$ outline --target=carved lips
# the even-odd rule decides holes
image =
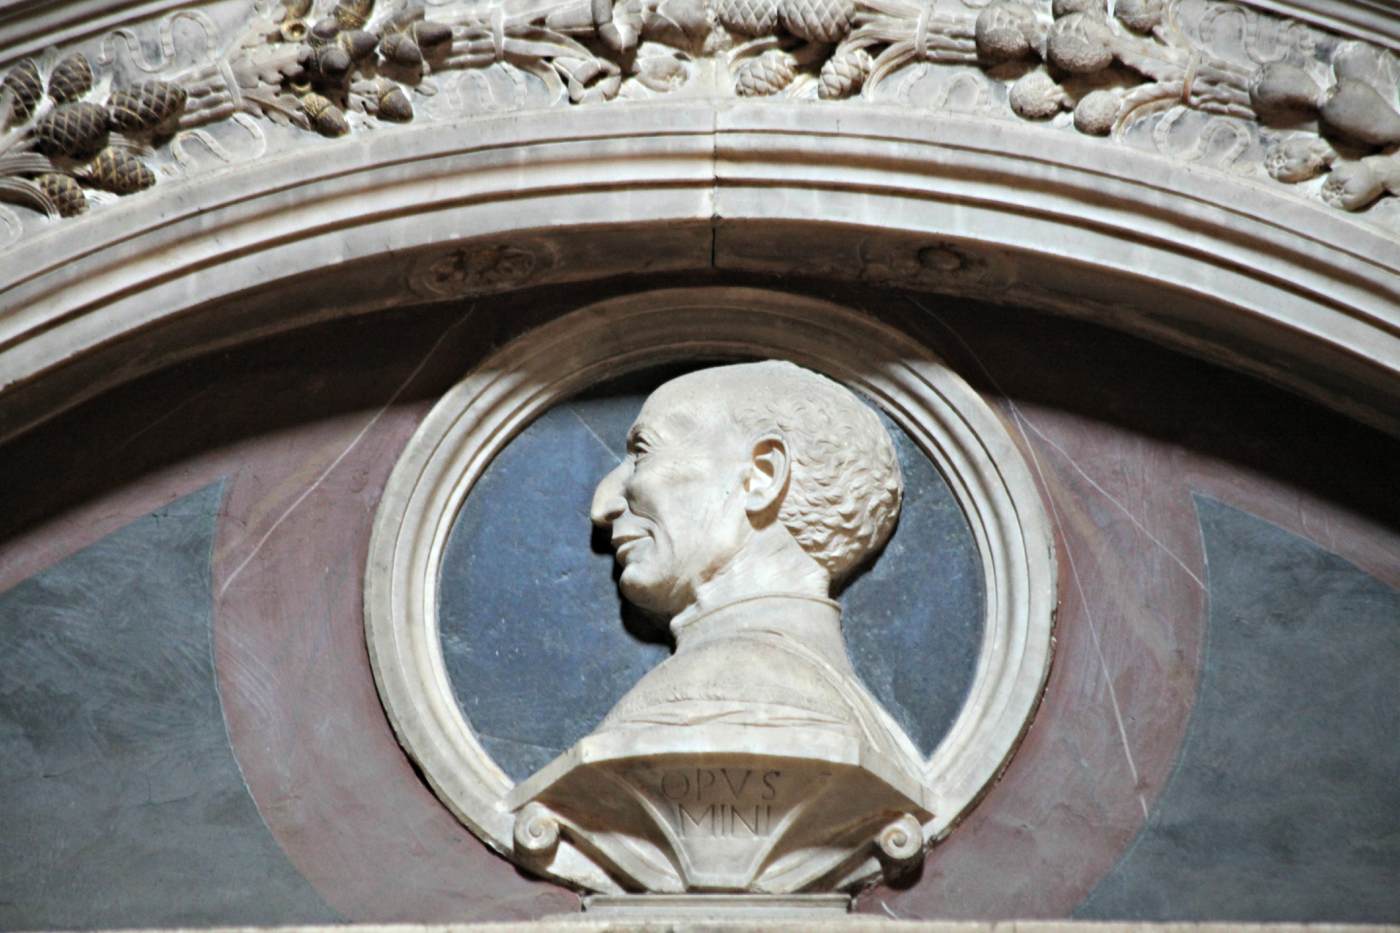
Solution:
[[[611,538],[611,544],[619,561],[626,564],[628,554],[635,551],[638,546],[648,538],[644,532],[635,532],[633,533],[615,533]]]

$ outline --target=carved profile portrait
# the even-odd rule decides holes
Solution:
[[[831,598],[834,589],[882,548],[898,520],[903,484],[893,442],[877,415],[849,390],[830,379],[786,362],[768,361],[702,369],[667,382],[649,396],[626,438],[626,457],[599,482],[591,507],[592,522],[606,529],[620,566],[619,588],[627,601],[668,620],[677,649],[619,701],[596,731],[603,732],[725,724],[769,728],[792,725],[859,738],[912,772],[917,758],[913,745],[856,677],[840,634],[841,607]]]
[[[417,432],[376,527],[377,564],[395,571],[366,593],[376,675],[406,746],[467,825],[522,868],[599,893],[739,892],[754,895],[842,891],[911,868],[977,798],[1021,735],[1046,669],[1052,587],[1017,583],[1048,579],[1053,561],[1035,489],[996,416],[950,369],[870,319],[816,301],[722,291],[728,329],[717,331],[714,305],[676,305],[676,296],[622,300],[529,333],[462,381]],[[695,367],[722,354],[779,352],[852,377],[872,401],[817,371],[775,360]],[[584,334],[562,380],[557,352],[576,332]]]

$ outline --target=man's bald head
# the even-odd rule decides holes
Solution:
[[[891,438],[876,413],[845,387],[821,375],[781,360],[706,368],[675,379],[658,388],[647,401],[647,409],[688,418],[729,420],[747,437],[777,432],[785,439],[791,461],[789,486],[780,504],[778,518],[804,551],[826,570],[835,585],[887,540],[897,520],[902,494],[902,478]]]

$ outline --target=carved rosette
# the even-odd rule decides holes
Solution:
[[[549,272],[556,263],[555,251],[545,241],[515,241],[459,248],[444,254],[430,255],[413,266],[408,273],[407,284],[410,291],[431,299],[466,297],[502,292],[525,286]]]

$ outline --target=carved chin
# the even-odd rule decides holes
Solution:
[[[680,609],[671,605],[674,600],[673,587],[667,585],[667,581],[658,581],[649,579],[642,566],[632,565],[625,568],[619,580],[619,590],[624,598],[638,608],[646,612],[659,615],[673,614]]]
[[[629,567],[624,569],[619,581],[619,590],[625,599],[639,608],[653,610],[660,596],[655,587],[640,579],[641,575],[636,567]]]

